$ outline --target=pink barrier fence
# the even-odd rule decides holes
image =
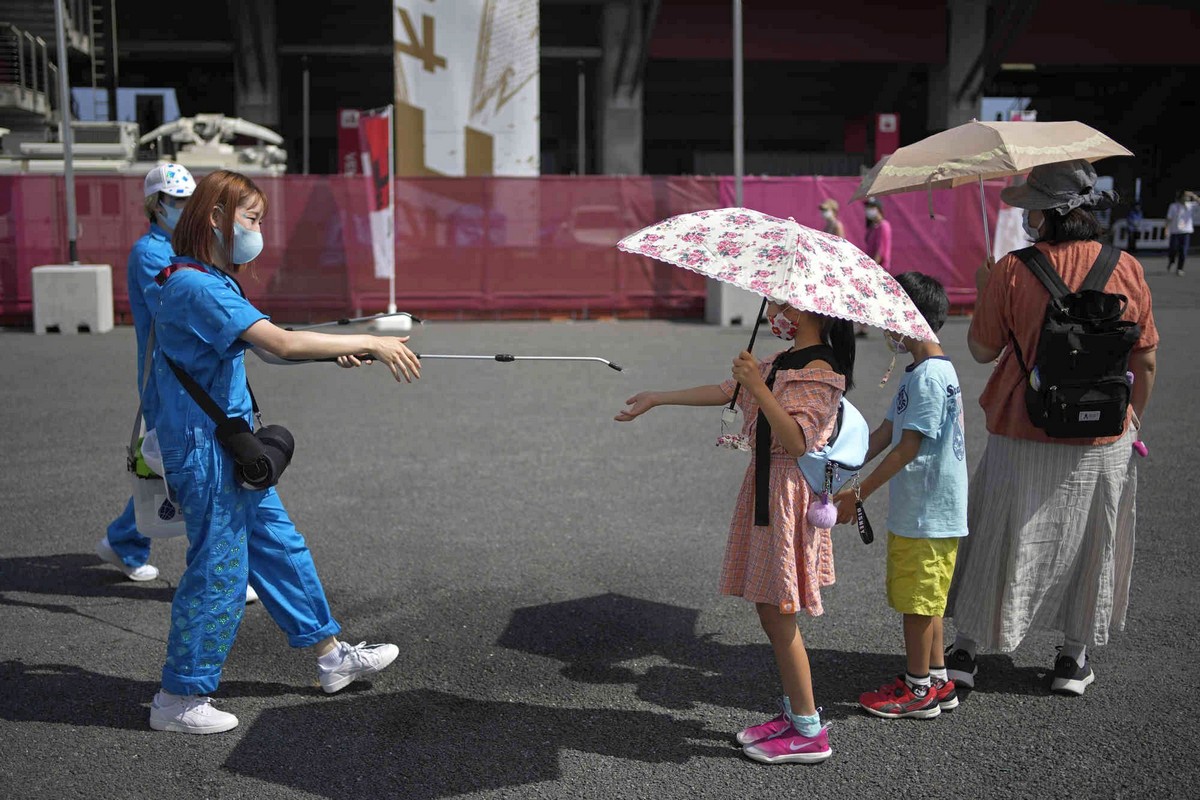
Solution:
[[[402,179],[396,182],[396,296],[400,309],[438,317],[484,318],[583,315],[694,317],[704,314],[705,280],[683,269],[618,252],[613,244],[624,235],[674,214],[734,204],[731,179],[674,177],[545,177],[537,178]],[[271,204],[263,226],[267,249],[243,284],[253,302],[284,321],[298,321],[383,310],[388,298],[387,280],[374,276],[368,217],[368,188],[363,179],[337,176],[290,176],[258,180]],[[67,262],[64,190],[62,176],[0,176],[0,322],[30,324],[32,267]],[[933,193],[938,220],[929,221],[923,194],[903,196],[888,203],[888,216],[895,228],[896,265],[930,272],[943,279],[957,303],[973,301],[973,270],[983,254],[977,189]],[[124,269],[130,246],[147,228],[142,212],[141,176],[76,176],[79,261],[113,266],[114,307],[119,319],[128,311]],[[812,225],[820,224],[816,205],[825,195],[847,200],[858,182],[850,178],[746,179],[746,205]],[[861,244],[863,223],[859,206],[843,210],[849,239]],[[993,217],[998,186],[988,188]]]
[[[885,216],[893,228],[892,262],[888,270],[893,274],[914,270],[931,275],[943,283],[953,306],[972,307],[975,299],[974,275],[986,254],[978,184],[931,192],[934,218],[930,218],[930,194],[924,191],[880,197]],[[846,238],[861,248],[865,246],[866,222],[862,202],[848,203],[860,183],[857,178],[831,177],[763,177],[744,179],[743,196],[745,206],[776,216],[793,218],[801,224],[821,229],[823,222],[818,206],[826,197],[838,201]],[[995,230],[1000,203],[999,194],[1006,181],[985,182],[985,196],[991,230]],[[732,178],[722,178],[719,199],[721,206],[735,206],[735,188]]]

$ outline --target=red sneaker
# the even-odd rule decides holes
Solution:
[[[896,677],[893,682],[884,685],[878,691],[861,694],[859,701],[860,706],[870,713],[880,717],[892,719],[899,718],[911,718],[926,719],[938,716],[941,712],[938,696],[932,687],[923,695],[917,696],[902,677]]]
[[[932,682],[932,687],[937,696],[939,707],[942,711],[949,711],[958,707],[959,703],[959,699],[957,695],[955,682],[951,680],[943,680],[934,678]]]

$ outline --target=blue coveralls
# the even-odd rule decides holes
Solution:
[[[174,254],[169,233],[155,223],[151,223],[149,232],[139,238],[131,250],[127,262],[127,290],[137,341],[137,388],[141,391],[146,344],[154,311],[148,306],[147,293],[153,303],[157,293],[154,278],[163,269],[168,266]],[[113,550],[127,566],[136,568],[148,563],[151,541],[137,532],[133,498],[131,497],[122,513],[108,525],[107,539]],[[147,406],[157,403],[157,398],[148,393],[148,397],[144,398],[143,412],[152,411]],[[150,419],[150,413],[143,413],[143,418]]]
[[[294,647],[307,647],[341,631],[332,615],[305,540],[292,523],[274,488],[262,491],[247,490],[235,483],[232,458],[215,439],[215,425],[181,385],[164,359],[164,353],[195,380],[230,417],[241,417],[253,425],[244,361],[245,342],[238,337],[256,321],[268,318],[243,298],[233,279],[207,264],[204,271],[181,269],[170,276],[160,291],[152,382],[158,400],[154,425],[158,432],[167,483],[184,511],[189,544],[186,567],[174,596],[162,684],[166,691],[182,695],[211,693],[217,688],[223,664],[242,619],[248,578],[259,594],[261,602]]]

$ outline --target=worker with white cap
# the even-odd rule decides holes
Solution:
[[[195,179],[187,168],[177,163],[160,163],[149,171],[144,180],[144,212],[150,223],[149,230],[134,245],[127,260],[127,292],[137,340],[137,368],[138,388],[141,392],[146,346],[155,309],[151,308],[158,289],[154,279],[170,262],[175,255],[170,238],[184,206],[196,187]],[[147,581],[156,579],[160,571],[149,563],[150,539],[140,534],[136,527],[133,499],[130,498],[123,512],[108,527],[106,535],[97,543],[96,552],[103,560],[117,567],[132,581]],[[145,418],[153,418],[153,410],[146,405],[155,402],[154,392],[148,392],[142,405]],[[247,602],[257,599],[248,588]]]

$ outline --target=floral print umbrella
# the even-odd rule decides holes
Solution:
[[[806,311],[877,327],[920,340],[939,341],[896,280],[871,258],[845,239],[750,209],[726,208],[694,212],[672,217],[623,238],[616,246],[624,252],[647,256],[719,280]]]

